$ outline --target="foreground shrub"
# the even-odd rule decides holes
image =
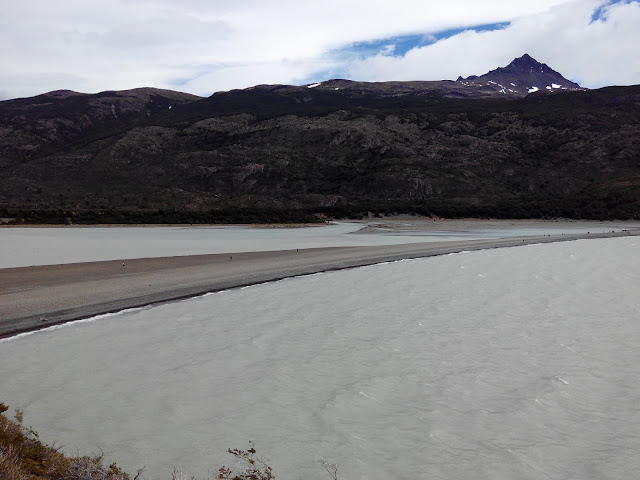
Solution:
[[[272,468],[267,464],[262,459],[255,457],[256,451],[251,445],[248,450],[232,449],[228,449],[228,453],[234,455],[239,462],[240,471],[236,472],[224,466],[219,469],[218,480],[271,480],[275,479],[272,473]]]
[[[102,465],[102,456],[87,456],[69,457],[64,455],[57,447],[44,444],[33,429],[22,427],[22,411],[16,410],[15,420],[9,419],[5,414],[9,408],[4,404],[0,402],[0,480],[130,480],[129,475],[120,470],[115,463],[108,466]]]
[[[58,447],[45,444],[40,440],[37,432],[22,425],[23,415],[20,410],[16,410],[14,421],[5,415],[8,410],[7,406],[0,402],[0,480],[132,480],[129,475],[121,470],[115,463],[104,467],[102,455],[70,457],[63,454]],[[271,467],[262,459],[256,456],[256,449],[251,444],[248,450],[234,449],[227,450],[236,458],[236,466],[232,469],[225,466],[219,469],[216,480],[275,480]],[[321,459],[319,463],[334,480],[338,480],[337,465]],[[174,468],[171,480],[195,480]],[[142,472],[141,468],[133,479],[138,480]]]

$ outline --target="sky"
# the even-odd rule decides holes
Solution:
[[[310,84],[337,77],[363,81],[455,79],[459,76],[479,75],[506,64],[526,53],[584,87],[640,84],[640,0],[383,0],[324,0],[316,2],[288,0],[3,0],[0,10],[0,100],[31,96],[61,88],[88,93],[150,86],[208,96],[216,92],[262,84]]]

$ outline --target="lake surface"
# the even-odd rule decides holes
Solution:
[[[153,257],[279,250],[341,246],[387,245],[433,241],[464,240],[552,234],[598,232],[640,227],[640,222],[603,222],[539,221],[523,222],[501,221],[491,223],[493,228],[486,228],[487,222],[478,221],[467,224],[451,221],[439,222],[434,225],[428,221],[401,221],[379,220],[389,226],[371,229],[365,234],[355,234],[368,224],[376,224],[375,220],[363,223],[339,223],[330,225],[295,228],[263,228],[236,226],[196,227],[36,227],[0,228],[0,268]]]
[[[173,465],[200,479],[233,462],[225,449],[248,446],[250,439],[274,468],[277,479],[328,479],[316,460],[326,458],[338,464],[340,479],[610,479],[635,478],[640,470],[640,295],[640,239],[634,237],[568,242],[481,251],[392,263],[290,279],[117,314],[0,342],[0,400],[25,411],[25,424],[35,426],[45,441],[61,443],[69,453],[104,450],[107,461],[115,460],[129,472],[146,465],[147,478],[169,478]]]

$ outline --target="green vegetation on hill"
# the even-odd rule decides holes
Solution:
[[[125,225],[146,224],[240,224],[246,223],[269,224],[316,223],[320,221],[319,217],[307,211],[301,210],[290,210],[271,208],[239,208],[196,210],[189,210],[115,209],[111,208],[106,210],[73,210],[51,209],[0,209],[0,218],[10,218],[9,224],[92,225],[121,224]]]
[[[0,207],[19,222],[98,223],[223,223],[308,221],[317,216],[357,216],[367,212],[396,212],[455,217],[539,218],[562,217],[599,219],[640,217],[640,86],[603,88],[599,90],[532,94],[521,99],[479,98],[450,98],[435,87],[425,90],[403,88],[401,95],[393,92],[402,86],[387,84],[352,85],[348,88],[330,89],[270,86],[220,93],[204,99],[181,97],[175,92],[151,91],[49,98],[45,96],[0,103]]]

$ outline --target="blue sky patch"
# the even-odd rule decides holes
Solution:
[[[333,55],[341,57],[346,56],[355,56],[363,58],[370,56],[379,54],[395,56],[403,56],[412,49],[426,46],[451,37],[468,30],[472,30],[478,32],[500,30],[509,26],[509,22],[488,24],[462,28],[449,29],[433,33],[406,35],[374,40],[372,41],[354,43],[329,53]]]
[[[637,3],[639,0],[609,0],[598,7],[594,11],[591,18],[591,23],[602,20],[606,20],[606,10],[611,6],[617,4],[622,4]]]

